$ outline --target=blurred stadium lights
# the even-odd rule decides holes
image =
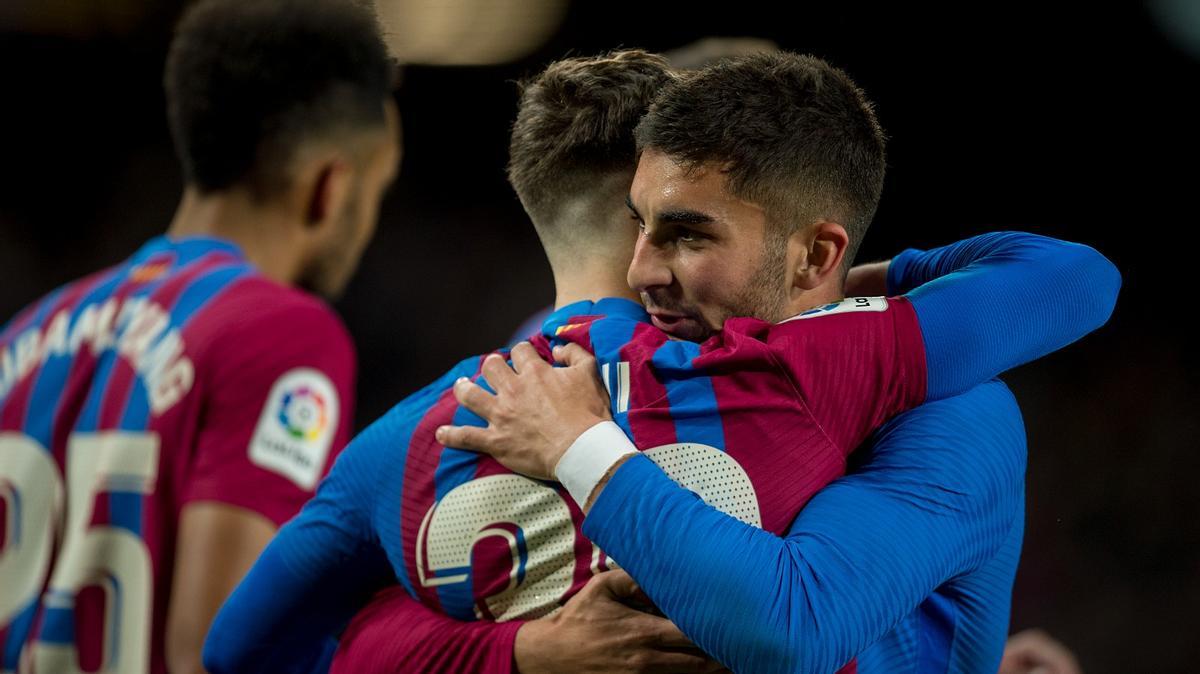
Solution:
[[[528,55],[547,41],[562,22],[568,0],[374,0],[387,42],[393,54],[401,63],[433,65],[484,65],[510,62]]]
[[[1200,59],[1200,0],[1151,0],[1147,4],[1154,21],[1170,42],[1194,58]]]
[[[75,38],[84,38],[102,35],[125,35],[131,33],[150,12],[154,4],[146,0],[0,0],[0,31],[42,35],[52,35]]]

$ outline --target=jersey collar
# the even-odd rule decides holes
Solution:
[[[553,337],[561,326],[565,325],[573,318],[581,316],[619,316],[642,322],[649,322],[649,316],[642,305],[634,301],[623,298],[604,298],[596,302],[585,300],[567,305],[555,311],[542,323],[542,334],[548,337]]]
[[[244,259],[244,255],[238,246],[232,242],[221,238],[202,236],[192,236],[175,238],[164,235],[160,235],[146,242],[133,256],[133,263],[139,263],[157,254],[166,253],[175,253],[178,258],[185,259],[195,259],[203,255],[214,252],[223,252],[234,256],[240,259]]]

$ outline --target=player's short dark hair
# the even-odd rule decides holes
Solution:
[[[386,49],[373,10],[350,0],[202,0],[189,9],[179,24],[167,58],[164,81],[170,127],[186,181],[205,192],[224,189],[246,180],[260,197],[289,185],[288,164],[295,150],[306,141],[365,126],[385,123],[384,101],[390,94],[394,67]]]
[[[519,109],[510,138],[509,181],[534,220],[551,218],[560,204],[594,184],[596,179],[618,171],[634,172],[637,157],[633,131],[658,91],[674,77],[668,62],[661,56],[640,50],[620,50],[599,56],[567,58],[554,63],[537,75],[520,83]]]
[[[780,52],[743,57],[716,64],[666,86],[636,130],[639,151],[652,147],[692,169],[711,162],[721,166],[732,194],[763,206],[776,231],[788,235],[815,218],[831,218],[845,226],[851,242],[845,260],[849,265],[877,208],[885,172],[885,138],[870,101],[845,72],[814,56]]]

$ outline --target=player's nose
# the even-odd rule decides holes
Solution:
[[[653,288],[671,285],[673,274],[667,258],[659,247],[654,245],[647,236],[643,235],[638,237],[635,247],[634,254],[627,275],[627,282],[632,289],[643,292]]]

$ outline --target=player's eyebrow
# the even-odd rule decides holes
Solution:
[[[687,209],[670,209],[657,214],[655,218],[656,222],[661,224],[684,225],[692,226],[709,224],[714,222],[714,218],[706,213]]]
[[[662,224],[695,226],[709,224],[715,221],[713,217],[705,213],[688,209],[671,209],[656,215],[655,222]],[[633,214],[640,219],[643,219],[633,204],[631,196],[627,195],[625,201],[626,205]]]

